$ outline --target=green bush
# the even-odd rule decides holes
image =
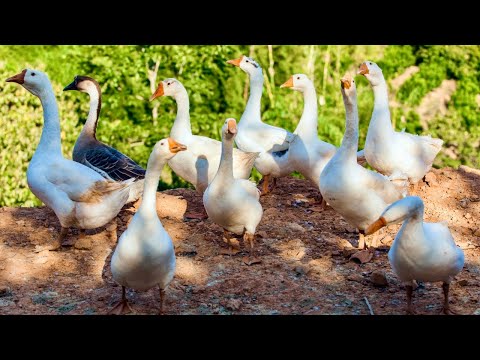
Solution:
[[[152,147],[156,141],[167,136],[175,118],[176,107],[172,98],[161,98],[149,103],[151,92],[148,74],[159,62],[157,82],[168,77],[176,77],[184,84],[190,96],[192,129],[194,133],[220,139],[220,126],[226,117],[240,118],[245,106],[244,88],[248,83],[246,74],[226,63],[226,60],[250,53],[264,68],[266,80],[262,102],[262,116],[264,121],[293,131],[302,113],[303,103],[301,93],[278,87],[294,73],[304,73],[314,79],[319,99],[319,134],[321,138],[338,146],[343,136],[345,115],[340,92],[339,79],[348,71],[354,73],[363,60],[377,61],[389,81],[399,75],[409,66],[417,65],[421,70],[405,82],[396,95],[399,107],[392,109],[392,119],[396,128],[415,133],[430,133],[445,140],[445,150],[437,158],[435,166],[467,164],[473,166],[479,166],[478,142],[480,131],[478,101],[480,74],[480,46],[274,46],[270,49],[266,46],[69,46],[0,46],[0,75],[5,79],[26,67],[39,69],[47,72],[53,84],[60,110],[63,150],[65,157],[70,158],[73,146],[88,112],[88,95],[77,92],[62,92],[62,88],[73,80],[75,75],[89,75],[100,83],[103,94],[103,103],[97,134],[99,139],[115,147],[145,166]],[[0,206],[35,206],[41,203],[29,190],[26,181],[26,169],[38,143],[43,123],[40,101],[20,86],[2,81],[0,85],[1,138],[1,181]],[[445,78],[457,80],[457,89],[450,102],[447,115],[430,121],[428,132],[423,129],[415,109],[427,93],[440,85]],[[360,122],[360,148],[363,146],[373,106],[373,94],[365,78],[357,76]],[[189,186],[167,168],[162,175],[161,188]],[[153,119],[154,107],[158,107],[158,118]],[[261,177],[254,170],[253,178],[257,180]],[[273,60],[273,76],[269,68]]]

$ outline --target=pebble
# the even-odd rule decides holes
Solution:
[[[374,286],[382,287],[387,286],[388,286],[388,282],[386,278],[385,273],[381,270],[376,270],[372,272],[370,276],[370,280]]]

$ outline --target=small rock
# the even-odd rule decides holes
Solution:
[[[468,198],[464,198],[459,201],[461,207],[463,208],[467,208],[470,202]]]
[[[473,216],[469,213],[467,213],[463,216],[467,219],[469,219]]]
[[[479,228],[477,229],[473,232],[473,235],[476,236],[480,237],[480,228]]]
[[[387,286],[388,286],[388,282],[387,280],[384,272],[380,270],[376,270],[372,272],[370,276],[370,280],[374,286],[382,287]]]
[[[471,314],[474,315],[480,315],[480,308],[478,309],[477,309]]]
[[[11,295],[11,289],[7,286],[0,286],[0,297],[5,297]]]
[[[262,230],[263,231],[258,231],[256,234],[262,238],[267,238],[268,236],[266,232]]]
[[[350,274],[347,278],[347,280],[356,282],[361,283],[362,283],[364,279],[361,275],[357,273],[352,273],[354,274]]]
[[[430,187],[434,187],[434,186],[438,185],[437,177],[436,176],[433,172],[430,172],[425,175],[425,181]]]
[[[354,227],[348,226],[346,226],[345,229],[346,232],[349,233],[358,233],[358,229]]]
[[[339,256],[341,255],[340,251],[336,250],[335,250],[331,252],[331,256]]]
[[[286,226],[287,227],[293,231],[298,231],[303,233],[307,230],[302,227],[302,226],[296,223],[290,222],[291,223],[287,223]]]
[[[350,259],[351,260],[361,264],[368,262],[373,258],[373,253],[368,250],[360,250],[362,251],[358,251],[351,256]]]
[[[469,286],[469,283],[467,279],[461,279],[463,280],[459,280],[457,283],[461,286]]]
[[[230,299],[226,302],[225,307],[227,309],[233,311],[239,310],[242,305],[242,301],[239,299]]]
[[[348,248],[346,246],[343,250],[343,255],[345,258],[349,258],[355,253],[359,250],[357,249],[352,247]]]

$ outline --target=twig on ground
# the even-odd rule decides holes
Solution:
[[[367,298],[368,297],[364,297],[365,302],[369,310],[370,314],[370,315],[374,315],[374,313],[372,308]]]

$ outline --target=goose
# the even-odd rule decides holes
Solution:
[[[128,199],[130,187],[134,179],[117,182],[105,179],[95,171],[84,165],[64,158],[61,149],[60,123],[57,103],[50,80],[46,74],[38,70],[24,69],[22,72],[7,79],[6,81],[20,84],[27,90],[40,99],[43,109],[44,123],[40,141],[27,169],[27,179],[28,185],[33,194],[54,211],[61,225],[61,231],[54,244],[38,250],[59,250],[70,226],[82,229],[94,229],[105,225],[115,218]]]
[[[120,238],[114,252],[111,262],[111,271],[114,280],[122,286],[122,299],[109,313],[114,314],[122,314],[132,310],[127,300],[125,292],[126,287],[142,291],[158,286],[160,294],[160,308],[159,313],[163,314],[163,306],[165,289],[174,277],[175,269],[175,252],[172,240],[159,219],[156,210],[156,193],[160,175],[165,164],[179,152],[187,150],[186,146],[177,142],[170,137],[157,142],[152,151],[149,158],[145,177],[142,201],[138,210],[133,217],[127,228]]]
[[[294,132],[297,138],[292,144],[290,148],[290,156],[296,170],[300,172],[303,176],[312,182],[318,187],[321,173],[329,161],[334,155],[337,150],[337,147],[318,138],[318,112],[316,91],[313,82],[304,74],[294,74],[284,83],[279,87],[288,88],[301,92],[304,98],[304,107],[302,115]],[[363,152],[357,152],[357,160],[361,165],[364,161]],[[321,204],[325,205],[324,200]]]
[[[365,233],[370,234],[387,225],[403,222],[388,253],[388,257],[393,271],[401,281],[406,284],[407,296],[407,314],[414,314],[412,303],[413,281],[443,282],[442,286],[444,295],[443,314],[456,314],[449,308],[449,286],[452,278],[462,270],[464,263],[464,251],[455,245],[455,241],[446,223],[428,223],[423,221],[424,213],[424,202],[417,196],[408,196],[389,205],[382,213],[379,218],[366,229]]]
[[[387,86],[382,70],[375,62],[367,61],[360,65],[358,73],[366,77],[372,87],[374,94],[374,107],[368,130],[364,149],[367,162],[377,171],[390,177],[391,180],[407,178],[410,183],[414,184],[414,193],[417,189],[418,183],[432,167],[432,163],[442,147],[443,140],[426,136],[419,136],[404,132],[396,132],[392,126],[389,108]]]
[[[214,178],[207,188],[203,195],[203,202],[208,215],[211,220],[224,228],[224,237],[228,240],[231,252],[232,248],[227,231],[232,232],[237,235],[243,235],[245,245],[248,241],[250,248],[250,257],[252,257],[255,237],[256,228],[261,220],[263,214],[263,210],[259,200],[260,196],[260,192],[257,188],[255,183],[249,180],[235,178],[233,171],[233,158],[232,153],[234,140],[237,133],[237,125],[235,119],[229,118],[225,122],[222,128],[222,149],[220,165]],[[250,260],[249,264],[254,263]]]
[[[260,152],[259,156],[255,161],[255,167],[262,175],[262,196],[272,191],[276,184],[276,178],[286,176],[295,170],[292,162],[290,158],[290,147],[296,136],[287,130],[264,123],[261,119],[261,100],[264,80],[262,69],[258,63],[249,57],[241,56],[240,58],[226,61],[228,63],[238,67],[248,74],[250,81],[250,92],[246,107],[238,123],[238,135],[234,140],[239,149],[247,151]],[[271,189],[269,183],[271,177],[273,183]]]
[[[170,96],[174,98],[177,104],[177,114],[173,125],[170,132],[170,137],[174,138],[187,146],[188,150],[184,151],[168,161],[168,164],[176,174],[192,184],[200,194],[203,194],[208,185],[213,179],[216,174],[219,167],[222,147],[221,142],[204,136],[193,135],[191,129],[189,109],[189,97],[185,88],[181,82],[173,78],[168,78],[160,82],[150,101],[162,96]],[[258,155],[256,152],[247,152],[237,149],[233,149],[233,168],[235,178],[249,179],[255,160]],[[197,218],[206,218],[206,213],[201,214],[189,214],[184,217]]]
[[[134,183],[130,188],[128,203],[134,202],[140,197],[143,186],[143,179],[145,175],[145,170],[127,156],[115,149],[103,143],[96,138],[96,132],[101,106],[101,90],[97,81],[90,77],[77,75],[72,83],[66,86],[62,91],[76,90],[82,92],[88,93],[90,97],[90,107],[87,119],[83,128],[75,144],[73,151],[73,160],[87,166],[101,174],[106,179],[117,181],[123,181],[132,178],[136,179]]]
[[[363,232],[371,223],[377,219],[387,205],[403,197],[403,193],[385,176],[367,169],[357,163],[357,153],[359,132],[358,127],[358,114],[356,88],[353,78],[348,74],[341,79],[341,91],[346,111],[346,127],[341,146],[325,167],[320,176],[320,191],[325,200],[329,203],[331,207],[344,217],[347,222],[359,229],[359,248],[363,249],[366,245]],[[376,244],[376,238],[373,238],[372,244]]]

